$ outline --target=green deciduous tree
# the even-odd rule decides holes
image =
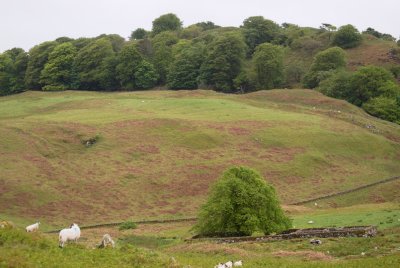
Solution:
[[[147,35],[147,31],[145,29],[141,28],[137,28],[136,30],[132,31],[130,38],[130,40],[137,40],[144,39]]]
[[[159,76],[159,84],[166,84],[167,77],[171,63],[173,60],[172,46],[176,44],[179,40],[176,33],[167,31],[161,33],[157,35],[152,39],[153,49],[153,63],[156,69]]]
[[[176,15],[172,13],[162,15],[153,21],[152,31],[153,35],[156,35],[162,32],[167,31],[175,31],[181,29],[182,25],[181,21]]]
[[[41,73],[41,77],[40,82],[44,85],[43,90],[56,90],[73,89],[77,87],[77,75],[74,69],[74,62],[77,52],[76,48],[69,42],[65,42],[55,47],[53,51],[49,55],[48,60],[44,68]]]
[[[25,76],[25,84],[28,89],[41,89],[42,87],[40,80],[40,76],[42,71],[44,67],[47,62],[49,55],[54,48],[59,44],[54,41],[50,42],[45,42],[34,47],[29,51],[29,59],[27,68]]]
[[[103,78],[105,74],[105,64],[106,60],[113,56],[115,52],[114,51],[111,42],[106,38],[101,38],[92,41],[81,49],[78,53],[75,59],[75,66],[78,73],[79,83],[79,88],[86,90],[96,90],[107,89],[102,86],[103,84]]]
[[[28,55],[23,49],[19,48],[14,48],[3,52],[5,53],[0,54],[0,95],[4,95],[11,94],[26,90],[24,80],[25,74],[28,62]]]
[[[284,212],[280,206],[277,196],[273,187],[265,182],[263,178],[256,172],[248,168],[240,167],[233,167],[226,171],[218,181],[213,186],[207,202],[201,208],[198,221],[194,229],[199,235],[207,236],[250,235],[257,231],[267,234],[283,231],[291,227],[291,221],[284,214]]]
[[[136,44],[130,43],[124,46],[118,55],[118,64],[116,67],[117,80],[118,79],[123,89],[135,89],[135,73],[139,64],[140,64],[143,59],[137,48]]]
[[[333,47],[320,52],[316,55],[312,64],[310,70],[306,75],[303,82],[305,87],[314,88],[318,86],[320,82],[336,72],[335,71],[345,67],[346,63],[345,53],[342,48],[337,47]]]
[[[153,65],[145,60],[142,60],[138,66],[137,66],[134,76],[135,74],[135,87],[139,89],[148,89],[154,87],[156,84],[158,79],[158,75]]]
[[[354,26],[350,25],[345,25],[339,28],[339,29],[334,36],[332,44],[343,48],[352,48],[357,46],[361,44],[362,38],[361,34],[358,31]]]
[[[214,88],[217,90],[228,92],[234,89],[233,81],[241,71],[246,49],[246,45],[240,36],[235,33],[227,33],[217,37],[207,48],[208,52],[207,56],[201,68],[200,79],[201,83]]]
[[[279,34],[280,28],[278,24],[261,16],[253,16],[244,20],[242,27],[245,40],[247,46],[248,44],[250,55],[258,45],[267,42],[272,42]]]
[[[371,99],[365,103],[362,106],[365,111],[372,115],[380,118],[386,120],[400,124],[400,106],[399,99],[392,98],[388,97],[381,95],[383,96],[376,97]]]
[[[349,95],[348,101],[356,105],[360,106],[367,101],[372,98],[377,97],[384,94],[391,94],[388,92],[395,90],[393,86],[394,77],[389,71],[381,67],[373,66],[366,66],[362,67],[353,74],[351,81],[351,92]]]
[[[190,44],[184,47],[181,51],[177,52],[171,65],[170,70],[168,74],[167,84],[169,88],[176,89],[193,89],[197,88],[198,83],[198,79],[200,72],[200,68],[204,60],[205,50],[205,45],[202,43],[197,43],[193,45]]]
[[[278,87],[281,85],[284,79],[283,66],[283,48],[279,46],[268,43],[264,43],[256,47],[255,51],[253,55],[253,66],[255,75],[255,79],[257,88],[262,89],[270,89]]]

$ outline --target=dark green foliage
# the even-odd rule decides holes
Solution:
[[[283,231],[291,227],[291,221],[284,215],[284,211],[281,208],[277,196],[273,187],[265,182],[265,180],[256,172],[251,169],[242,167],[233,167],[226,171],[218,181],[213,186],[207,202],[201,208],[198,221],[194,229],[200,236],[221,236],[244,235],[250,235],[257,231],[267,234]]]
[[[125,222],[120,224],[119,226],[119,230],[137,229],[135,228],[137,228],[137,224],[131,221],[127,221]]]
[[[176,89],[193,89],[197,88],[198,79],[200,72],[200,68],[204,60],[205,50],[205,45],[202,43],[198,43],[193,45],[188,45],[175,55],[174,60],[171,65],[171,67],[168,75],[167,84],[169,88]]]
[[[112,46],[113,51],[115,52],[119,52],[125,44],[125,39],[119,35],[117,34],[103,34],[95,38],[98,39],[104,39],[102,38],[109,40]]]
[[[207,48],[208,54],[201,68],[200,80],[202,84],[212,87],[219,91],[229,92],[234,89],[233,81],[237,76],[240,73],[245,54],[246,46],[244,42],[240,36],[234,33],[227,33],[217,37]]]
[[[324,80],[319,84],[318,90],[324,94],[325,95],[336,98],[343,99],[349,99],[352,89],[351,80],[352,74],[343,70],[341,70]]]
[[[336,33],[333,39],[333,44],[342,48],[352,48],[357,46],[361,44],[362,38],[361,34],[358,31],[354,26],[350,25],[346,25],[341,27],[340,27],[338,31]]]
[[[372,115],[380,118],[386,120],[400,124],[400,105],[399,101],[394,98],[387,97],[382,95],[378,97],[370,99],[370,100],[362,105],[363,109]]]
[[[77,55],[75,59],[75,66],[78,73],[79,83],[79,88],[86,90],[96,90],[107,89],[102,86],[104,84],[103,80],[106,70],[106,59],[108,59],[114,55],[114,53],[112,45],[108,38],[102,38],[94,40],[80,50]]]
[[[201,27],[203,30],[204,31],[213,29],[218,28],[220,28],[220,26],[216,25],[212,22],[211,21],[207,21],[205,22],[201,22],[194,24],[197,26]]]
[[[249,52],[252,53],[256,47],[260,44],[267,42],[271,42],[278,36],[280,29],[279,25],[272,21],[265,18],[261,16],[253,16],[245,19],[242,26],[246,44],[247,44],[250,50]]]
[[[365,66],[367,67],[362,67],[354,73],[351,80],[352,90],[351,94],[348,99],[348,101],[356,105],[360,106],[366,102],[370,99],[378,96],[387,91],[393,90],[394,89],[390,86],[390,82],[393,82],[393,76],[390,72],[385,69],[381,67],[373,66]]]
[[[249,92],[255,89],[254,81],[253,80],[255,79],[251,79],[252,75],[254,77],[250,71],[241,71],[238,76],[234,79],[234,88],[238,90],[240,93],[244,93]]]
[[[200,26],[194,25],[192,25],[188,27],[181,30],[180,33],[180,38],[184,39],[188,39],[190,40],[196,38],[200,36],[203,30]]]
[[[77,52],[75,47],[70,42],[65,42],[55,47],[53,51],[49,55],[48,61],[45,66],[41,73],[41,77],[40,82],[44,85],[43,90],[57,90],[72,89],[77,87],[77,75],[74,69],[74,62]]]
[[[127,43],[122,49],[118,55],[118,64],[116,67],[116,72],[117,78],[120,84],[123,89],[135,89],[135,73],[139,64],[140,64],[143,59],[134,43]]]
[[[378,38],[381,38],[383,34],[370,27],[369,27],[364,31],[361,33],[365,34],[369,34],[374,36]]]
[[[145,60],[142,60],[139,65],[138,65],[134,74],[135,78],[135,84],[136,88],[141,89],[148,89],[154,87],[156,84],[158,79],[158,75],[153,65]]]
[[[178,38],[176,33],[170,32],[162,32],[154,37],[152,41],[153,45],[153,63],[156,69],[159,76],[159,84],[166,84],[167,77],[172,60],[173,62],[172,46],[178,42]]]
[[[316,55],[312,65],[311,67],[311,71],[326,71],[343,68],[346,64],[345,53],[342,48],[336,47],[332,47],[320,52]]]
[[[147,31],[145,29],[141,28],[137,28],[134,32],[133,30],[130,37],[130,40],[137,40],[144,39],[147,35]]]
[[[279,46],[270,44],[269,43],[265,43],[256,47],[256,49],[253,55],[253,65],[255,76],[255,82],[258,89],[269,89],[276,88],[282,85],[284,79],[283,66],[283,48]]]
[[[337,47],[333,47],[320,52],[319,52],[314,59],[313,63],[311,66],[310,70],[303,79],[303,83],[305,87],[310,88],[314,88],[318,86],[320,82],[327,78],[331,75],[335,73],[335,71],[345,67],[346,65],[345,53],[342,48]]]
[[[152,30],[153,35],[156,35],[162,32],[167,31],[175,31],[181,29],[182,25],[182,23],[178,17],[174,14],[170,13],[163,15],[153,21],[153,25]]]
[[[19,48],[14,48],[3,52],[5,53],[0,54],[0,95],[6,95],[21,92],[25,90],[25,85],[24,81],[25,73],[27,67],[28,61],[28,55],[23,49]]]
[[[52,41],[50,42],[45,42],[34,47],[29,51],[29,58],[28,65],[26,71],[25,78],[25,82],[27,89],[41,89],[42,87],[40,81],[40,77],[41,73],[44,68],[45,64],[46,64],[50,53],[59,43]]]
[[[290,85],[300,83],[302,80],[306,71],[306,67],[305,67],[303,62],[301,61],[292,61],[294,62],[290,62],[285,68],[285,71],[286,83]]]

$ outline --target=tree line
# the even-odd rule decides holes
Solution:
[[[364,35],[395,42],[395,38],[388,34],[382,34],[370,27],[361,34],[353,25],[346,25],[339,28],[325,22],[319,29],[299,26],[287,23],[280,25],[261,16],[255,16],[245,19],[240,27],[221,27],[211,22],[201,22],[183,28],[182,22],[176,15],[169,13],[154,19],[151,31],[140,28],[133,30],[128,41],[116,34],[102,35],[92,38],[81,38],[75,39],[63,37],[37,45],[28,51],[18,48],[8,50],[0,54],[0,96],[31,90],[55,91],[68,89],[105,91],[122,90],[140,90],[160,86],[172,89],[189,89],[204,88],[224,92],[246,92],[263,89],[304,87],[315,88],[330,96],[342,98],[362,107],[371,114],[396,122],[400,121],[398,85],[394,80],[400,76],[400,67],[390,65],[390,71],[377,67],[365,67],[353,73],[347,71],[344,49],[352,48],[361,45]],[[371,85],[360,88],[356,78],[365,72],[382,72],[374,77],[381,82],[371,81]],[[305,62],[315,56],[311,66]],[[400,56],[400,49],[394,49],[394,53]],[[289,55],[302,55],[297,59]],[[344,82],[348,87],[342,87]],[[394,110],[397,116],[392,116]]]

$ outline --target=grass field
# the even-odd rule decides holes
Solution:
[[[0,220],[12,220],[18,228],[11,230],[0,230],[0,267],[190,267],[212,267],[219,262],[243,259],[246,267],[395,267],[400,261],[400,215],[398,181],[375,186],[352,193],[302,206],[289,206],[290,203],[338,192],[400,174],[400,126],[368,116],[362,110],[343,101],[329,98],[311,90],[271,90],[242,95],[219,94],[212,91],[155,91],[109,93],[68,91],[64,92],[29,92],[0,99]],[[57,249],[57,234],[26,234],[21,230],[28,224],[40,219],[42,231],[64,227],[75,221],[81,225],[132,220],[196,217],[198,207],[205,201],[210,185],[231,165],[244,165],[258,170],[268,182],[274,185],[286,211],[297,228],[355,225],[377,225],[381,233],[375,238],[341,238],[323,239],[323,244],[317,248],[304,239],[263,243],[218,244],[211,242],[183,242],[193,235],[191,228],[194,222],[139,225],[137,229],[122,231],[115,227],[82,230],[82,237],[77,245],[69,245],[63,250]],[[103,250],[93,249],[104,233],[110,233],[117,242],[117,248]],[[96,141],[91,145],[85,145],[88,140]]]
[[[210,91],[199,90],[195,91],[157,91],[121,93],[74,92],[70,91],[53,93],[31,92],[0,98],[0,214],[11,216],[23,216],[30,221],[38,219],[50,225],[57,225],[72,221],[84,224],[132,219],[195,216],[199,205],[204,202],[209,187],[225,169],[233,165],[246,165],[257,170],[276,187],[281,200],[286,204],[347,189],[400,174],[400,127],[371,117],[346,102],[329,98],[310,90],[271,90],[242,95],[224,95]],[[96,138],[98,142],[89,148],[83,143],[90,138]],[[377,202],[391,201],[382,196]],[[350,205],[359,203],[355,198]],[[69,211],[67,216],[62,212]]]

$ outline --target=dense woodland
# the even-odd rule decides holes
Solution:
[[[141,28],[134,30],[128,40],[116,34],[104,35],[93,38],[82,38],[74,39],[62,37],[39,44],[28,51],[18,48],[13,48],[0,54],[0,95],[7,95],[29,90],[55,91],[68,89],[105,91],[150,89],[157,86],[172,89],[193,89],[200,88],[232,93],[243,93],[257,90],[277,88],[312,88],[332,97],[344,99],[364,109],[371,114],[389,121],[400,123],[400,89],[398,81],[400,77],[400,64],[388,66],[363,66],[353,71],[346,67],[346,50],[359,46],[368,36],[393,42],[392,55],[400,60],[400,42],[390,35],[369,28],[361,33],[352,25],[346,25],[339,28],[329,24],[324,24],[319,28],[301,27],[286,22],[281,25],[260,16],[248,17],[240,27],[220,27],[211,22],[201,22],[184,28],[180,19],[174,14],[165,14],[154,20],[151,32]],[[290,53],[299,53],[305,60],[288,60]]]

